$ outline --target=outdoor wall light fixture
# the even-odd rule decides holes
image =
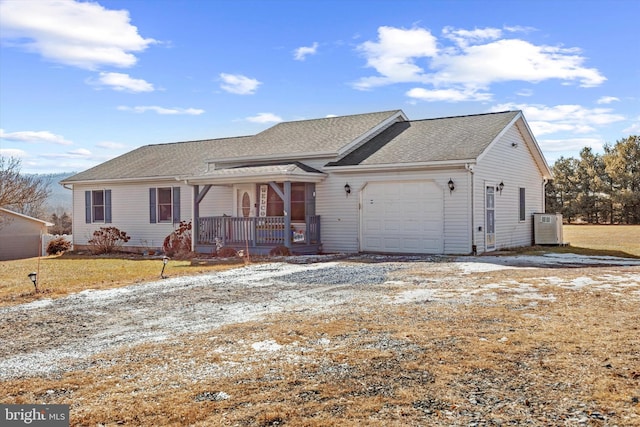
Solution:
[[[450,179],[448,182],[448,187],[450,191],[450,195],[455,189],[455,185],[451,178]]]
[[[161,275],[160,275],[162,279],[164,279],[168,277],[164,276],[164,271],[167,264],[169,260],[170,259],[166,256],[163,256],[162,260],[163,264],[162,270],[161,271]]]
[[[344,187],[344,189],[347,197],[351,192],[351,188],[349,184],[347,182]]]
[[[496,190],[498,190],[501,196],[504,187],[504,183],[501,181],[496,188]]]
[[[29,279],[33,282],[36,294],[38,292],[37,283],[37,274],[36,272],[32,272],[28,274]]]

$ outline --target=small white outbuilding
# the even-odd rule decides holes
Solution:
[[[48,227],[55,225],[49,222],[18,213],[4,208],[0,208],[0,261],[35,257],[44,255],[42,247],[42,237],[47,234]]]

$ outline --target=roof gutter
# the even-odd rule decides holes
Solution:
[[[233,157],[227,158],[209,158],[204,160],[205,163],[212,164],[224,164],[242,162],[250,162],[252,163],[268,161],[281,161],[290,160],[295,157],[296,161],[303,159],[325,158],[327,157],[332,158],[337,156],[337,152],[330,152],[302,153],[284,153],[269,155],[256,156],[252,155],[248,156]]]
[[[466,159],[462,160],[454,160],[438,161],[414,163],[399,163],[387,164],[365,165],[333,166],[325,166],[322,170],[338,173],[345,173],[370,172],[378,171],[382,172],[389,171],[398,171],[399,167],[403,171],[410,170],[431,169],[460,168],[464,168],[466,164],[475,163],[475,159]]]
[[[129,183],[148,182],[165,180],[174,181],[178,179],[178,177],[174,175],[169,176],[146,177],[138,178],[123,178],[111,179],[89,180],[67,181],[65,180],[58,182],[66,188],[67,185],[84,185],[112,183]]]

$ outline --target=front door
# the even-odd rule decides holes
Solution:
[[[486,251],[490,251],[495,250],[495,189],[491,186],[486,186],[486,202],[485,217],[486,215],[485,233]]]
[[[236,186],[235,197],[235,211],[234,216],[247,218],[256,216],[256,192],[254,184],[244,184]]]

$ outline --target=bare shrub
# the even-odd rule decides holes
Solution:
[[[192,242],[192,225],[191,221],[181,221],[177,229],[165,238],[163,244],[163,250],[167,255],[172,257],[177,256],[183,257],[187,255],[191,252]]]
[[[221,248],[217,251],[217,255],[220,257],[226,258],[235,257],[239,254],[237,252],[234,248],[226,246]]]
[[[62,237],[57,238],[52,240],[48,243],[46,251],[48,255],[55,255],[66,252],[71,249],[71,242],[66,239]]]
[[[94,231],[93,238],[88,241],[90,247],[90,251],[94,254],[102,254],[113,253],[119,251],[123,244],[129,241],[130,239],[126,232],[122,231],[115,227],[102,227],[98,230]]]
[[[269,253],[270,256],[289,256],[292,254],[291,253],[290,249],[285,246],[277,246],[273,248],[272,248]]]

